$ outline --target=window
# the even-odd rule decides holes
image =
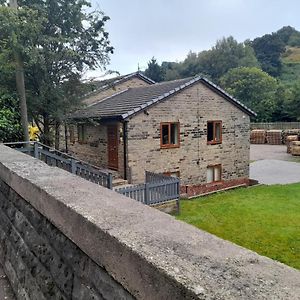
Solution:
[[[161,137],[161,148],[172,148],[179,147],[179,123],[174,123],[168,122],[170,123],[161,123],[161,131],[160,129]]]
[[[77,126],[78,134],[78,142],[81,143],[86,143],[86,128],[84,124],[80,124]]]
[[[207,183],[217,182],[221,181],[222,173],[222,168],[221,164],[219,164],[217,165],[208,166],[207,169]]]
[[[222,121],[208,121],[207,124],[207,143],[210,144],[217,144],[222,143]]]

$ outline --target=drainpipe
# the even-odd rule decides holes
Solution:
[[[125,121],[123,123],[123,137],[124,155],[123,160],[124,158],[124,180],[127,180],[127,123],[129,122]]]

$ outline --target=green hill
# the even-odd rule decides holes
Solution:
[[[280,79],[286,82],[286,83],[294,81],[300,79],[300,47],[291,47],[287,46],[285,53],[282,56],[281,61],[282,59],[282,69]]]

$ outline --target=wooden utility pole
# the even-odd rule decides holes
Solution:
[[[18,50],[14,50],[14,54],[16,67],[16,85],[19,96],[20,102],[20,106],[21,122],[24,140],[25,141],[29,141],[28,125],[27,106],[25,89],[24,72],[24,68],[22,59],[20,54]],[[17,0],[9,0],[9,4],[11,8],[16,9],[18,9],[18,5]]]

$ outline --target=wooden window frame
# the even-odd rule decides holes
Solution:
[[[207,182],[207,184],[212,184],[221,183],[223,181],[222,178],[222,173],[223,171],[222,164],[212,164],[214,165],[209,165],[208,164],[207,169],[209,168],[213,168],[213,180],[215,177],[215,169],[218,168],[220,172],[220,180],[216,180],[215,182],[215,180],[211,182]]]
[[[160,125],[160,147],[161,149],[178,148],[180,147],[180,122],[161,122]],[[170,143],[171,137],[171,126],[172,124],[176,124],[178,128],[177,139],[178,143],[176,144],[172,144]],[[163,144],[163,139],[162,130],[163,126],[165,126],[168,125],[168,144]]]
[[[208,135],[208,123],[212,123],[213,125],[213,139],[212,141],[208,141],[207,139],[207,144],[210,145],[221,144],[222,142],[222,121],[220,120],[210,120],[208,121],[207,122],[207,137]],[[216,140],[216,124],[220,124],[220,139],[218,140]]]

